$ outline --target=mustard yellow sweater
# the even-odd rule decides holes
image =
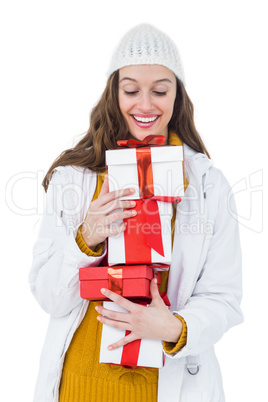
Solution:
[[[74,335],[66,354],[62,375],[59,400],[61,402],[157,402],[158,369],[151,369],[140,367],[134,369],[129,369],[119,366],[99,363],[99,356],[102,325],[97,319],[98,314],[95,309],[96,305],[102,302],[90,302],[84,318]],[[173,353],[178,351],[186,344],[187,336],[187,329],[186,324],[182,318],[178,317],[183,322],[183,332],[177,344],[166,342],[163,343],[164,348],[167,353]],[[104,246],[101,244],[96,248],[94,252],[87,247],[79,229],[76,240],[78,245],[82,251],[89,255],[100,255]],[[96,189],[92,200],[96,199],[100,192],[103,182],[105,173],[98,176]],[[160,291],[166,291],[167,287],[168,272],[162,272]],[[173,145],[182,145],[176,134],[170,133],[169,143]],[[172,221],[174,230],[175,212],[175,207]]]

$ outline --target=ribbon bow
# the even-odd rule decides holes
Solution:
[[[155,145],[161,145],[163,144],[165,140],[165,136],[163,135],[148,135],[141,141],[133,139],[122,140],[118,140],[117,143],[119,146],[124,147],[135,148],[148,146]]]

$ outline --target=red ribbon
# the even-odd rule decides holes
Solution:
[[[150,135],[146,137],[141,141],[140,141],[133,139],[121,140],[117,141],[117,144],[122,147],[133,147],[135,148],[142,147],[150,145],[161,145],[163,144],[165,140],[165,136],[163,135]]]
[[[166,306],[170,307],[171,305],[171,304],[167,295],[166,292],[162,292],[160,295],[166,305]]]
[[[109,267],[108,270],[108,289],[120,295],[122,295],[122,283],[123,281],[122,268],[113,268]]]
[[[129,265],[143,263],[152,263],[151,258],[151,249],[153,249],[162,256],[164,256],[164,250],[163,245],[161,223],[157,201],[158,200],[168,202],[180,202],[180,197],[153,197],[145,200],[136,200],[136,205],[135,210],[138,212],[136,216],[123,220],[128,223],[125,232],[124,230],[125,252],[125,261],[126,265]]]
[[[123,348],[120,364],[122,366],[129,368],[135,369],[137,366],[140,348],[141,343],[141,339],[137,339],[125,345]],[[129,335],[132,331],[125,331],[125,336]]]
[[[153,176],[151,156],[151,148],[147,145],[161,145],[165,140],[165,136],[161,135],[150,135],[145,137],[143,141],[139,141],[134,139],[121,140],[117,141],[118,146],[133,148],[131,147],[136,147],[136,152],[137,166],[139,186],[139,194],[140,198],[148,198],[154,196]]]
[[[179,203],[181,202],[181,198],[177,196],[178,197],[170,196],[154,196],[150,199],[152,200],[165,202],[170,203]]]
[[[140,198],[149,198],[154,196],[153,174],[151,156],[151,147],[145,147],[143,148],[137,148],[136,151],[137,166],[139,186],[139,194]]]
[[[146,199],[148,200],[145,200],[144,204],[146,211],[146,218],[148,226],[150,230],[147,236],[147,243],[150,248],[152,248],[161,255],[164,256],[164,252],[162,236],[161,223],[158,206],[157,201],[150,199]]]
[[[120,364],[121,365],[127,368],[130,368],[135,369],[137,366],[140,348],[141,343],[141,339],[137,339],[125,345],[123,348]],[[132,332],[128,330],[125,331],[125,336],[129,335]],[[139,302],[138,304],[145,306],[148,304],[145,302]]]
[[[125,248],[125,261],[126,265],[129,265],[143,263],[151,263],[151,247],[164,256],[162,238],[161,225],[157,202],[148,200],[136,200],[136,205],[135,210],[137,211],[137,215],[127,219],[127,227],[124,232]],[[146,212],[149,205],[154,212],[154,215],[149,215],[151,214]]]

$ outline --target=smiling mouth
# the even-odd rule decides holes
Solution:
[[[136,121],[140,123],[152,123],[156,121],[159,117],[159,115],[155,116],[147,117],[143,117],[135,115],[131,115],[134,119]]]

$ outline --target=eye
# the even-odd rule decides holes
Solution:
[[[133,95],[132,96],[138,93],[138,91],[125,91],[123,92],[127,95],[131,95],[129,96]]]
[[[166,95],[167,92],[154,91],[154,94],[158,96],[162,96]]]

